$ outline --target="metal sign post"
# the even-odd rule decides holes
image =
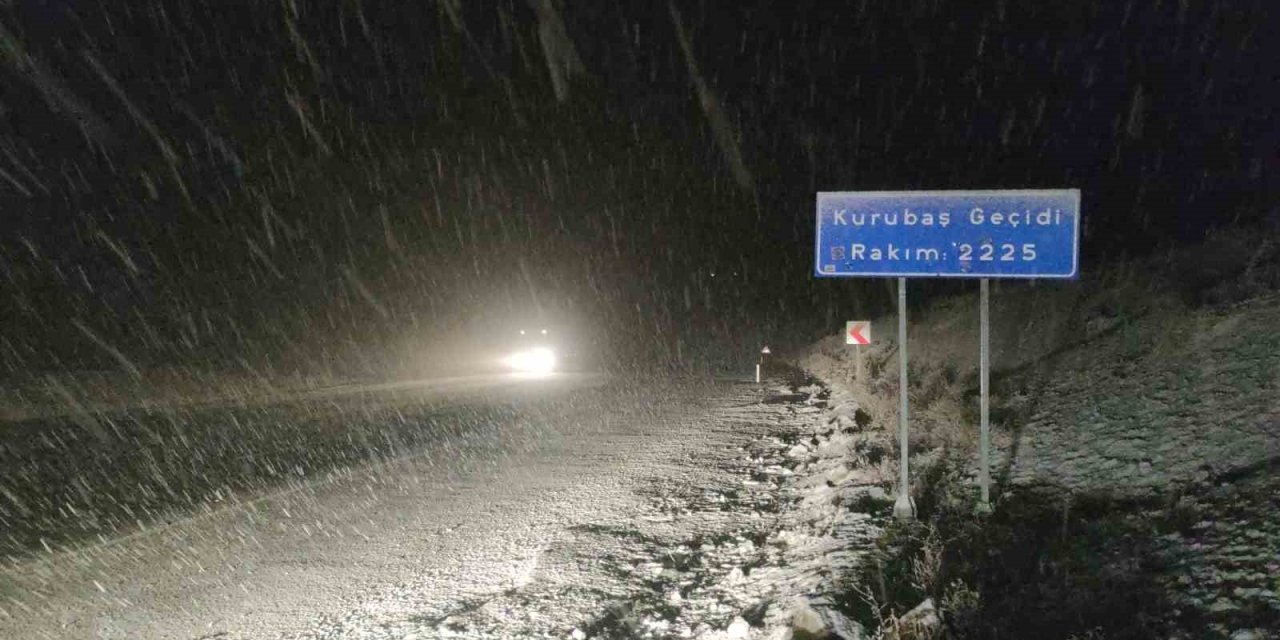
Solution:
[[[902,518],[912,518],[915,510],[909,494],[908,399],[905,286],[907,277],[981,278],[981,354],[980,499],[978,510],[990,509],[989,366],[989,278],[1074,279],[1078,277],[1080,218],[1080,191],[1075,189],[1029,190],[826,192],[817,193],[814,275],[818,277],[894,277],[899,279],[900,403],[900,489],[893,513]],[[856,337],[846,326],[847,340]]]
[[[980,468],[979,472],[980,496],[976,510],[980,513],[990,513],[990,460],[989,451],[990,447],[989,428],[989,309],[989,278],[983,278],[980,282],[980,453]]]
[[[900,448],[900,467],[899,490],[894,507],[894,516],[901,520],[909,520],[915,517],[914,501],[910,498],[909,475],[908,469],[909,457],[908,428],[908,361],[906,332],[907,328],[906,278],[901,276],[898,280],[898,327],[900,374],[899,394],[900,400],[899,432]]]

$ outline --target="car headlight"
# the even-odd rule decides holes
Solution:
[[[553,372],[557,363],[556,355],[550,348],[540,347],[516,352],[504,359],[504,363],[515,372],[534,374],[548,374]]]

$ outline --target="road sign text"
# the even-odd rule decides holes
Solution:
[[[1078,190],[1047,190],[1039,191],[835,192],[818,193],[815,268],[816,275],[825,277],[856,276],[1070,278],[1078,276],[1079,194]]]

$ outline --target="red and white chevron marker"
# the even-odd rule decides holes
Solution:
[[[845,334],[846,340],[846,344],[857,345],[869,345],[871,342],[871,325],[870,321],[848,321],[846,324],[846,330]]]

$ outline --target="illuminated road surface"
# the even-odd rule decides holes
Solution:
[[[737,407],[758,405],[762,392],[753,385],[684,381],[655,386],[589,375],[564,375],[545,378],[482,377],[329,389],[271,409],[352,422],[378,420],[377,432],[364,425],[364,442],[431,423],[432,433],[355,464],[331,464],[297,477],[263,482],[258,490],[233,492],[175,519],[121,530],[103,540],[73,539],[7,562],[0,575],[0,638],[116,638],[521,637],[546,634],[561,636],[588,622],[626,589],[582,547],[584,526],[621,526],[641,511],[642,493],[673,478],[695,482],[718,473],[709,460],[770,429],[749,416],[725,417]],[[220,409],[203,407],[191,420],[218,420]],[[471,626],[449,626],[449,618],[468,613]],[[503,600],[502,611],[483,611],[484,605]]]

